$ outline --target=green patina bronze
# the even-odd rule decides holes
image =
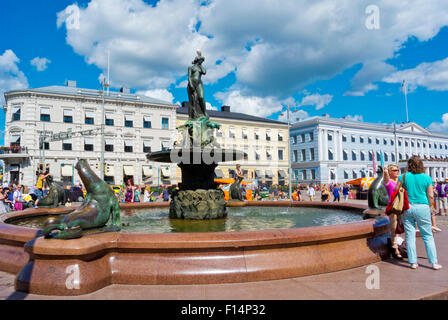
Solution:
[[[45,197],[44,197],[39,201],[37,205],[38,207],[47,208],[53,208],[57,207],[60,202],[63,206],[64,204],[65,206],[66,198],[63,187],[58,183],[54,181],[53,182],[53,177],[50,175],[46,177],[46,182],[50,187],[49,194]]]
[[[374,181],[369,188],[368,193],[368,204],[369,208],[383,209],[388,206],[389,197],[386,188],[384,184],[384,177],[383,173],[384,173],[382,166],[378,166],[377,174],[378,174],[377,178]]]
[[[85,160],[81,160],[77,162],[76,168],[81,179],[86,188],[87,192],[86,198],[81,206],[71,213],[65,216],[48,219],[42,232],[46,238],[67,239],[78,238],[83,235],[83,230],[95,228],[100,228],[106,225],[112,215],[112,227],[107,231],[119,231],[121,227],[120,222],[120,211],[119,204],[111,188],[93,172]]]

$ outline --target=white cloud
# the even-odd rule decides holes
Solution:
[[[409,37],[414,36],[421,41],[429,40],[437,34],[442,26],[448,25],[448,0],[404,0],[400,1],[380,0],[374,2],[380,8],[381,29],[369,30],[364,26],[368,16],[365,11],[371,0],[348,1],[344,0],[284,0],[281,5],[276,5],[270,0],[217,0],[213,1],[191,0],[161,0],[152,6],[140,0],[92,0],[87,7],[79,8],[79,23],[76,28],[66,27],[67,43],[90,64],[94,64],[104,71],[107,65],[107,48],[111,51],[112,82],[139,88],[166,88],[185,75],[197,49],[201,49],[206,59],[205,63],[208,73],[203,79],[205,83],[214,83],[230,73],[235,73],[238,88],[249,97],[255,97],[283,99],[316,80],[329,79],[358,64],[363,66],[352,80],[348,95],[361,95],[378,88],[375,83],[395,70],[384,61],[393,57]],[[60,28],[68,15],[64,10],[58,13],[57,23]]]
[[[209,110],[213,110],[218,111],[218,108],[214,106],[213,106],[208,102],[206,102],[206,109]]]
[[[306,111],[302,110],[291,110],[290,115],[290,122],[292,123],[309,118],[309,114]],[[284,112],[280,114],[278,118],[279,121],[287,122],[287,114],[288,113]]]
[[[137,94],[141,95],[145,95],[149,97],[157,99],[171,103],[173,103],[174,99],[174,97],[172,94],[172,93],[165,89],[149,89],[151,90],[141,91],[137,91]]]
[[[329,94],[323,94],[325,95],[317,94],[311,94],[304,97],[303,98],[299,105],[301,106],[305,106],[310,105],[315,106],[316,110],[322,109],[324,107],[332,101],[333,96]]]
[[[12,50],[8,49],[0,56],[0,102],[4,104],[4,92],[26,88],[28,87],[28,81],[26,77],[23,72],[19,70],[18,64],[20,61],[19,59]]]
[[[31,65],[35,67],[37,71],[43,71],[47,69],[48,68],[48,64],[52,61],[46,58],[35,57],[30,61]]]
[[[223,105],[228,105],[231,107],[231,111],[236,112],[244,113],[256,116],[262,117],[266,117],[274,113],[281,111],[285,107],[281,104],[285,102],[280,100],[279,100],[274,97],[264,97],[252,96],[244,95],[240,90],[236,90],[228,92],[219,92],[215,94],[215,98],[223,102]]]
[[[384,82],[391,83],[402,83],[403,80],[406,80],[408,84],[408,90],[412,91],[419,87],[424,87],[430,90],[439,91],[443,91],[448,90],[448,58],[430,63],[422,63],[414,68],[404,70],[395,72],[383,79]]]
[[[448,133],[448,113],[444,113],[442,117],[442,122],[434,122],[429,125],[428,129],[431,131],[433,131],[443,133]]]

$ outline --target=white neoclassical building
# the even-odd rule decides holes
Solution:
[[[413,155],[418,155],[425,160],[424,163],[428,174],[436,181],[448,178],[448,135],[432,132],[413,122],[401,124],[380,124],[332,118],[327,115],[308,118],[293,124],[290,133],[292,164],[294,176],[299,182],[312,183],[340,183],[367,176],[374,177],[373,164],[374,158],[377,165],[381,163],[381,154],[386,165],[393,163],[399,163],[401,167],[406,166],[406,160]]]
[[[33,89],[16,90],[5,93],[5,144],[0,151],[0,158],[4,163],[4,181],[13,182],[20,182],[25,185],[33,185],[36,181],[36,172],[43,162],[55,179],[68,183],[76,183],[81,182],[74,167],[78,159],[86,159],[99,176],[101,153],[101,122],[105,123],[104,149],[105,169],[105,180],[112,184],[121,184],[131,176],[135,184],[167,184],[176,183],[176,169],[174,165],[151,163],[146,158],[146,153],[170,148],[174,142],[176,121],[176,105],[148,97],[131,94],[129,89],[124,88],[117,92],[104,93],[104,120],[103,116],[103,98],[101,92],[97,90],[78,88],[75,81],[68,81],[66,86],[52,86]],[[50,141],[49,136],[59,133],[71,132],[66,140]],[[42,135],[48,135],[44,143],[39,143]]]

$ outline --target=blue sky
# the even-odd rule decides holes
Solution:
[[[202,51],[208,73],[204,78],[206,99],[212,109],[227,103],[235,111],[284,120],[281,111],[287,103],[299,110],[295,115],[303,118],[326,113],[333,117],[344,117],[371,122],[402,122],[406,120],[404,96],[400,89],[402,80],[406,79],[409,84],[408,100],[409,118],[427,128],[448,134],[448,2],[443,0],[404,0],[400,2],[389,0],[347,2],[340,0],[284,0],[281,7],[268,0],[227,1],[163,0],[158,2],[137,0],[87,0],[81,1],[5,0],[0,11],[0,94],[13,89],[65,84],[67,80],[76,80],[79,87],[99,88],[101,74],[106,74],[107,51],[110,51],[112,87],[117,90],[122,86],[132,87],[133,91],[177,103],[187,100],[185,84],[187,68],[198,49]],[[0,113],[1,130],[4,130],[4,116]],[[368,11],[369,5],[375,5],[374,11]]]

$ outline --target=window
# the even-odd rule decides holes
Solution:
[[[390,141],[391,146],[394,146],[394,141],[392,138]]]
[[[372,139],[370,136],[368,139],[368,144],[372,144]]]
[[[376,158],[377,161],[381,161],[381,155],[378,151],[376,154],[377,155]]]
[[[419,141],[417,142],[417,146],[419,149],[421,145]]]
[[[415,145],[414,141],[411,141],[411,147],[414,147]]]
[[[94,124],[94,112],[92,111],[86,111],[85,114],[85,124]]]
[[[21,138],[20,136],[12,136],[10,140],[10,144],[11,148],[13,146],[20,146],[20,142]]]
[[[266,152],[266,156],[267,160],[272,160],[272,156],[270,151],[268,149]]]
[[[344,171],[344,179],[349,179],[349,175],[347,171]]]
[[[344,150],[343,153],[343,160],[348,160],[348,154],[347,150]]]
[[[51,121],[50,114],[50,108],[42,107],[40,111],[40,121],[50,122]]]
[[[278,160],[283,160],[283,150],[278,150]]]
[[[313,161],[315,160],[315,153],[314,148],[311,148],[310,151],[310,160]]]
[[[133,127],[133,115],[131,114],[125,114],[125,118],[124,125],[126,127]]]
[[[84,141],[84,151],[94,151],[94,139],[92,138],[85,138]]]
[[[328,137],[328,141],[332,141],[332,136],[333,138],[332,134],[328,134],[327,139]]]
[[[307,180],[307,171],[305,170],[304,169],[302,173],[303,177],[303,180]]]
[[[301,142],[304,143],[305,143],[306,139],[305,134],[301,134]]]
[[[369,161],[373,161],[373,152],[371,151],[369,151]]]
[[[216,137],[222,137],[222,132],[220,131],[216,131]]]
[[[406,139],[405,141],[405,146],[408,147],[409,145],[409,143]]]
[[[124,143],[124,152],[133,152],[133,141],[131,140],[125,140]]]
[[[352,174],[353,179],[357,179],[357,172],[355,171],[353,171]]]
[[[230,128],[229,133],[229,138],[234,138],[236,137],[235,133],[235,129],[234,128]]]
[[[166,151],[169,150],[170,144],[169,146],[169,141],[162,141],[162,151]]]
[[[278,136],[278,141],[283,141],[283,137],[282,134],[279,133]],[[247,139],[247,135],[246,134],[246,138],[244,136],[244,132],[243,135],[243,139],[245,139]]]
[[[14,106],[13,108],[12,121],[19,121],[21,117],[21,108],[17,106]]]
[[[163,117],[162,120],[162,129],[169,129],[169,118]]]
[[[360,137],[360,143],[364,143],[364,137]]]
[[[247,128],[243,128],[242,133],[242,138],[246,140],[248,139]],[[280,139],[282,139],[282,135],[281,137],[279,133],[279,141],[283,141]]]
[[[64,109],[63,112],[63,122],[66,123],[73,123],[73,110],[69,109]]]
[[[354,143],[356,142],[356,137],[355,136],[351,136],[351,142]]]
[[[105,151],[108,152],[113,152],[114,150],[113,139],[105,139]]]
[[[143,152],[146,153],[151,153],[151,142],[149,141],[144,141],[143,144]]]
[[[255,140],[259,140],[259,134],[257,130],[255,133]]]
[[[396,157],[394,153],[391,153],[391,161],[394,162],[396,161]]]
[[[114,125],[114,116],[112,112],[106,112],[105,115],[105,125],[112,126]]]
[[[49,150],[50,148],[50,146],[49,142],[43,142],[42,144],[41,142],[40,149]]]
[[[361,171],[361,177],[364,178],[366,177],[366,173],[363,171]]]
[[[401,153],[399,153],[399,160],[403,160],[403,154]]]
[[[379,145],[380,143],[380,139],[378,138],[376,138],[376,144]]]
[[[310,141],[314,141],[314,134],[315,133],[311,132],[309,134]]]
[[[352,160],[355,161],[357,160],[357,155],[355,151],[352,151]]]
[[[255,160],[258,160],[256,161],[260,160],[260,155],[257,150],[255,153]],[[296,150],[295,151],[296,153]],[[297,156],[297,153],[296,154]]]
[[[143,116],[143,127],[146,128],[151,128],[151,116]]]
[[[268,130],[267,129],[266,136],[266,141],[271,141],[270,131]]]
[[[384,138],[383,140],[383,144],[386,145],[387,145],[387,139]]]
[[[67,151],[71,151],[72,149],[72,143],[70,142],[63,142],[62,147],[63,150]]]
[[[330,148],[330,150],[328,150],[328,158],[329,160],[333,160],[334,156],[333,152]]]
[[[302,161],[306,161],[306,150],[304,149],[301,150]]]
[[[345,142],[347,142],[347,136],[345,135],[342,136],[342,141]]]
[[[365,154],[366,153],[362,152],[360,154],[360,159],[361,161],[365,161]]]
[[[398,146],[401,146],[402,144],[402,140],[398,140]]]
[[[388,153],[384,153],[384,161],[387,162],[389,161],[389,158]]]
[[[294,150],[293,153],[293,162],[297,162],[298,160],[298,155],[297,150]]]

